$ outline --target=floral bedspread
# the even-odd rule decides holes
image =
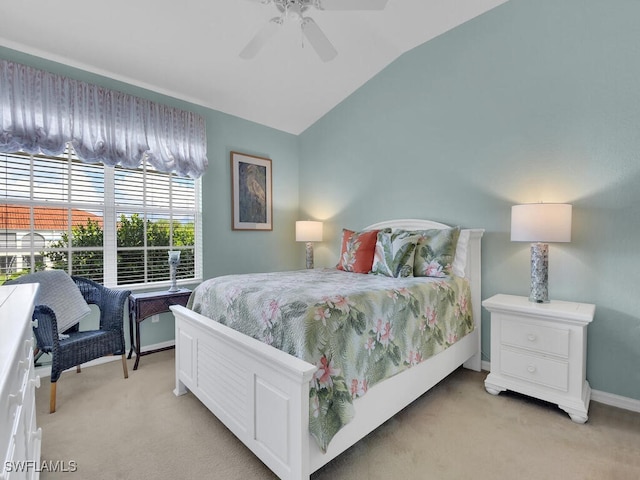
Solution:
[[[324,452],[331,439],[354,415],[353,400],[366,394],[367,390],[378,382],[413,366],[448,347],[474,329],[468,281],[459,277],[438,278],[422,277],[392,278],[378,275],[353,273],[332,269],[298,271],[226,276],[206,280],[194,290],[188,306],[197,312],[317,366],[310,388],[310,431]]]

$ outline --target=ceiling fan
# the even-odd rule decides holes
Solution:
[[[265,4],[274,4],[280,13],[280,16],[274,17],[263,27],[259,31],[240,53],[240,57],[246,59],[254,58],[260,50],[278,31],[285,21],[295,22],[300,24],[302,32],[322,61],[327,62],[336,57],[337,51],[329,40],[312,18],[303,16],[311,7],[321,10],[380,10],[384,9],[388,0],[249,0]]]

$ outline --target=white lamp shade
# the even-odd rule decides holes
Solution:
[[[568,204],[548,203],[538,203],[536,204],[525,204],[512,206],[511,217],[511,241],[541,242],[545,243],[550,242],[571,242],[571,234],[572,205]]]
[[[323,231],[323,226],[322,222],[318,221],[296,221],[296,241],[301,242],[309,242],[322,241]]]

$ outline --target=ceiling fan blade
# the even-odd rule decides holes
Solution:
[[[248,59],[254,58],[261,49],[277,32],[282,23],[282,17],[274,17],[264,26],[263,26],[248,44],[244,48],[239,55],[241,58]]]
[[[324,10],[381,10],[385,8],[388,0],[317,0],[317,8]]]
[[[337,56],[337,51],[313,19],[307,17],[304,18],[301,26],[303,33],[322,61],[327,62],[331,60]]]

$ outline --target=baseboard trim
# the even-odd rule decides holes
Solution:
[[[176,346],[175,345],[175,340],[171,340],[163,342],[162,342],[155,344],[141,347],[142,352],[145,352],[154,350],[167,348]]]
[[[591,400],[611,406],[631,411],[640,413],[640,400],[635,399],[597,390],[592,389],[591,394]],[[491,363],[488,361],[482,361],[481,366],[482,370],[485,371],[490,372],[491,368]]]
[[[592,389],[591,400],[611,406],[640,413],[640,400],[638,400],[609,393]]]
[[[95,366],[114,361],[120,361],[121,356],[107,356],[96,359],[81,365],[84,368]],[[142,352],[143,352],[175,346],[175,340],[171,340],[169,341],[162,342],[155,344],[141,347]],[[35,374],[43,378],[50,377],[51,373],[51,365],[45,365],[35,368]],[[133,354],[131,359],[135,359],[135,354]],[[67,370],[67,371],[75,369],[75,367]]]

